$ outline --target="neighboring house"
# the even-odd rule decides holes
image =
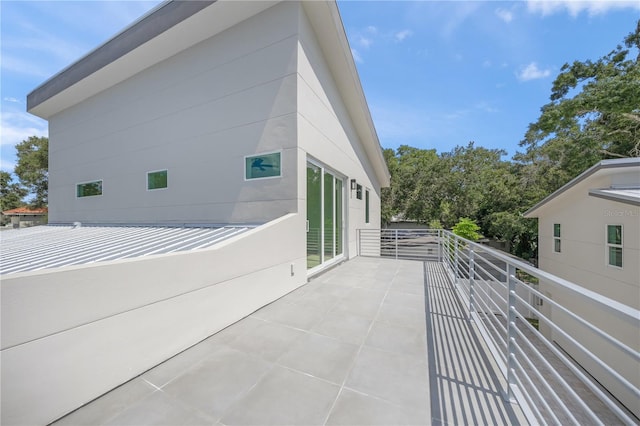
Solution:
[[[49,121],[49,224],[77,224],[31,236],[33,244],[73,241],[72,253],[85,243],[91,255],[65,257],[53,247],[30,265],[24,261],[2,279],[2,424],[50,422],[304,284],[309,275],[356,255],[356,229],[380,226],[380,188],[390,184],[388,172],[335,1],[168,1],[28,94],[27,111]],[[180,251],[170,251],[160,234],[164,227],[218,227],[234,235],[213,246],[196,250],[180,242]],[[126,237],[149,254],[138,225],[154,226],[148,240],[159,246],[148,256],[128,259],[112,246]],[[119,225],[118,237],[100,228],[106,225]],[[109,253],[108,261],[93,261],[103,252]],[[81,257],[92,263],[68,263]]]
[[[542,281],[539,288],[546,296],[590,320],[607,334],[628,345],[631,352],[640,351],[640,331],[630,317],[604,317],[594,314],[598,311],[580,295],[591,291],[601,303],[619,305],[621,311],[625,311],[625,306],[631,307],[630,315],[640,309],[640,158],[602,160],[524,213],[525,217],[538,219],[539,243],[539,268],[573,283],[575,291],[562,291],[550,283]],[[571,336],[560,335],[541,322],[541,330],[573,356],[576,342],[571,342],[570,336],[604,359],[611,361],[610,365],[618,366],[620,374],[636,386],[640,386],[640,372],[636,361],[627,354],[613,352],[605,339],[597,336],[592,331],[572,326],[572,320],[564,313],[547,302],[540,308],[552,315],[554,322],[563,323],[565,328],[574,331]],[[637,407],[637,396],[624,389],[609,387],[607,375],[599,372],[599,366],[586,364],[578,355],[574,357],[611,392],[630,408]]]
[[[46,222],[47,208],[38,208],[20,207],[15,209],[7,210],[2,212],[3,217],[7,217],[10,218],[11,226],[14,228],[28,227],[42,224]]]

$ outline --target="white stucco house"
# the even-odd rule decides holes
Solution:
[[[356,229],[380,226],[380,188],[389,185],[389,175],[335,1],[167,1],[28,94],[27,111],[49,121],[49,225],[24,236],[3,234],[3,246],[30,254],[27,262],[3,258],[1,312],[2,424],[47,424],[304,284],[309,276],[337,262],[356,256]]]
[[[554,301],[589,319],[608,335],[626,344],[630,352],[640,352],[640,330],[637,326],[637,311],[640,307],[640,158],[625,158],[601,161],[544,199],[525,213],[525,217],[538,218],[539,246],[539,268],[570,282],[575,291],[567,291],[544,281],[540,282],[540,290]],[[612,346],[592,331],[572,325],[572,319],[562,310],[547,303],[541,307],[554,321],[573,331],[572,337],[617,368],[620,375],[637,387],[640,383],[640,370],[635,360],[627,352],[610,350]],[[571,355],[613,394],[629,407],[638,407],[637,395],[626,389],[614,386],[607,375],[602,373],[597,365],[585,362],[574,348],[575,343],[541,322],[541,330]],[[618,306],[622,312],[628,311],[630,315],[615,317],[601,314],[581,295],[589,293],[602,303]]]

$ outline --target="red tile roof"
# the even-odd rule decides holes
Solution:
[[[40,215],[49,213],[47,208],[38,208],[32,209],[28,207],[20,207],[14,209],[3,211],[2,214],[7,215]]]

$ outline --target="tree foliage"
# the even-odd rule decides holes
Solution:
[[[549,104],[543,105],[539,119],[530,125],[520,145],[526,148],[526,152],[518,155],[516,159],[526,164],[534,165],[539,185],[551,192],[602,159],[640,156],[640,53],[634,58],[631,51],[640,52],[640,19],[636,29],[624,39],[624,45],[618,45],[612,52],[597,60],[576,61],[564,65],[553,83]]]
[[[32,196],[30,203],[33,207],[46,207],[48,200],[48,138],[43,137],[32,136],[16,145],[17,155],[18,160],[14,172],[19,178],[21,183]]]
[[[536,233],[535,221],[523,218],[521,214],[536,201],[540,194],[527,179],[527,169],[522,165],[503,160],[504,151],[487,149],[470,142],[466,147],[459,146],[450,151],[438,155],[435,150],[425,150],[404,146],[399,147],[396,151],[388,149],[384,152],[391,174],[391,187],[383,190],[382,203],[383,217],[389,220],[394,217],[450,229],[462,218],[467,218],[480,226],[483,235],[507,241],[515,254],[528,258],[535,253],[532,246]]]
[[[461,218],[458,222],[453,228],[452,231],[454,234],[471,241],[477,241],[481,236],[479,232],[480,228],[476,223],[476,222],[469,218]]]
[[[4,171],[0,171],[0,211],[10,210],[21,206],[25,203],[21,202],[27,192],[19,183],[13,182],[13,176],[8,172]]]

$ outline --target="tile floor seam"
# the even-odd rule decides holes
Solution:
[[[404,409],[406,409],[406,407],[402,405],[388,399],[372,394],[347,386],[346,386],[342,389],[352,392],[380,401],[384,402],[397,408]]]
[[[339,397],[342,393],[346,383],[354,367],[357,360],[361,353],[367,339],[370,334],[374,324],[378,316],[389,291],[390,286],[388,286],[385,291],[383,298],[381,300],[375,315],[368,327],[367,331],[363,340],[358,346],[358,349],[349,366],[346,372],[345,376],[337,394],[322,424],[326,426],[327,423],[335,407]],[[395,272],[391,281],[393,284],[393,280],[397,277],[399,268],[396,268]]]
[[[277,366],[275,362],[264,361],[271,364],[268,369],[265,370],[256,381],[255,383],[243,392],[239,394],[235,401],[230,404],[221,412],[220,416],[216,420],[217,423],[222,424],[222,420],[227,414],[231,412],[233,408],[245,398],[264,378],[267,375]]]

